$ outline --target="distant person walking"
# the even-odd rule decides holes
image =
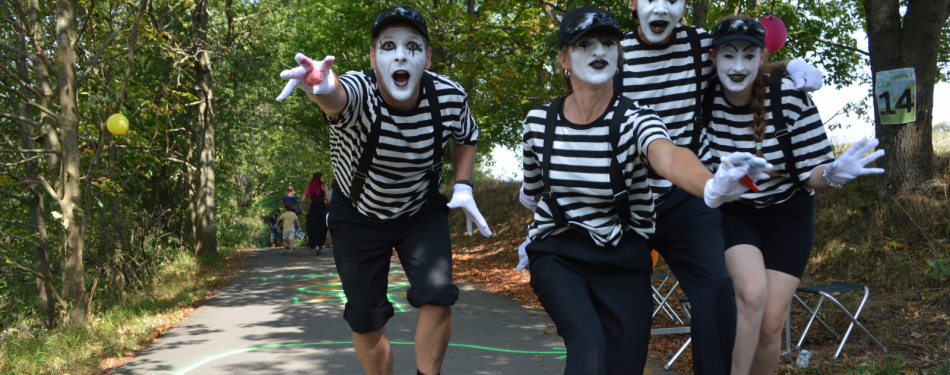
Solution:
[[[279,218],[281,214],[281,210],[277,208],[269,218],[268,221],[271,233],[270,235],[271,247],[276,247],[281,245],[282,234],[279,223]]]
[[[284,203],[285,212],[279,217],[280,226],[282,230],[282,234],[284,246],[284,250],[281,254],[285,254],[289,249],[290,255],[294,255],[294,245],[295,235],[299,226],[299,221],[297,216],[293,210],[293,205],[290,203]]]
[[[306,228],[307,238],[307,247],[310,249],[315,249],[315,255],[318,256],[322,254],[322,249],[326,239],[328,230],[326,222],[326,212],[329,194],[328,189],[323,177],[323,173],[314,173],[304,193],[303,203],[308,205]]]
[[[300,206],[300,197],[295,195],[295,190],[293,186],[288,185],[286,195],[282,197],[282,203],[285,204],[289,203],[292,204],[292,209],[298,216],[302,214],[302,210]]]

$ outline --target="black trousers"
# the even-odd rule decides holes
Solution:
[[[567,349],[567,356],[565,374],[590,375],[616,374],[620,375],[643,374],[649,342],[652,310],[650,280],[652,259],[644,238],[633,232],[626,232],[617,247],[598,247],[586,232],[569,230],[557,235],[533,242],[526,248],[530,263],[531,284],[541,303],[556,325],[558,334],[563,338]]]
[[[417,308],[425,305],[448,306],[453,305],[459,297],[459,290],[452,282],[452,258],[447,206],[448,200],[444,195],[435,195],[417,212],[407,217],[384,221],[371,221],[350,204],[349,198],[335,190],[330,206],[328,220],[334,243],[333,256],[346,298],[344,317],[353,332],[363,334],[381,329],[394,314],[394,307],[386,297],[392,250],[396,250],[410,284],[406,296],[410,305]]]
[[[315,198],[311,204],[307,214],[306,230],[308,239],[307,247],[312,249],[322,247],[325,243],[328,230],[326,223],[327,220],[326,215],[327,205],[322,198]]]
[[[731,372],[732,355],[736,328],[736,303],[732,280],[728,277],[724,257],[725,247],[720,212],[705,205],[702,199],[694,196],[679,188],[674,188],[657,210],[656,233],[649,238],[648,245],[662,255],[679,282],[691,304],[691,333],[694,370],[697,375],[708,374],[727,374]]]

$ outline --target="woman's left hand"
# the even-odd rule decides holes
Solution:
[[[823,73],[815,67],[799,59],[794,59],[789,61],[785,69],[789,74],[795,84],[797,89],[802,91],[809,92],[816,91],[822,87]]]
[[[863,168],[868,164],[874,161],[886,153],[883,149],[878,150],[865,157],[861,157],[878,145],[879,141],[876,139],[869,141],[866,137],[852,145],[852,146],[836,160],[827,166],[824,171],[824,177],[829,181],[835,184],[843,184],[853,179],[863,175],[884,173],[886,171],[881,168]]]

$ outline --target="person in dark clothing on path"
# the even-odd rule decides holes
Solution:
[[[308,205],[306,226],[307,238],[307,247],[315,251],[316,256],[321,255],[328,231],[326,223],[326,212],[329,196],[327,186],[323,177],[323,173],[314,173],[304,193],[303,204]]]

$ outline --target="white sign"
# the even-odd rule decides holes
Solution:
[[[875,96],[878,111],[882,124],[901,124],[915,121],[916,89],[916,79],[913,67],[893,70],[876,72],[876,79]]]

